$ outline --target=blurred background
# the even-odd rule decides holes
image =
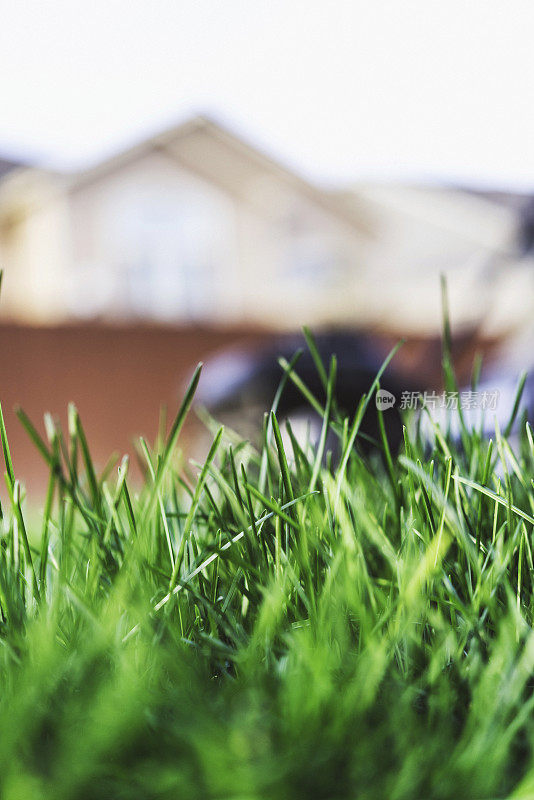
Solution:
[[[155,436],[161,406],[175,412],[184,383],[199,359],[208,361],[199,394],[208,405],[239,398],[259,362],[290,346],[302,324],[341,338],[344,348],[365,346],[377,363],[400,336],[408,340],[396,362],[404,386],[439,386],[441,313],[440,274],[446,274],[459,369],[466,377],[475,350],[514,368],[530,364],[534,302],[534,118],[531,101],[533,8],[530,1],[432,0],[269,1],[145,0],[28,0],[20,4],[0,0],[2,23],[0,31],[0,262],[4,275],[0,305],[0,390],[17,472],[31,485],[41,487],[44,470],[12,410],[19,403],[41,429],[45,410],[65,420],[67,402],[78,405],[97,462],[103,465],[111,451],[129,452],[133,435]]]

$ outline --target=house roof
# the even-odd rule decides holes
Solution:
[[[377,236],[380,236],[379,228],[383,220],[397,216],[426,225],[430,225],[494,251],[508,252],[513,249],[520,221],[513,205],[509,203],[497,202],[488,195],[453,186],[383,183],[361,183],[336,194],[338,198],[360,216],[372,231],[377,226]]]
[[[180,165],[236,196],[247,198],[247,190],[251,182],[263,178],[275,179],[292,188],[318,206],[360,233],[368,235],[368,231],[362,223],[360,215],[348,206],[339,198],[324,191],[265,154],[218,123],[204,116],[198,116],[154,136],[90,168],[71,176],[70,187],[73,192],[112,173],[152,152],[159,152]]]

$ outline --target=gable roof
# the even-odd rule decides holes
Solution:
[[[102,178],[154,152],[161,153],[179,165],[236,196],[246,198],[246,189],[250,181],[263,177],[277,180],[288,186],[359,233],[368,235],[369,231],[363,223],[360,215],[335,196],[323,191],[216,122],[204,116],[196,116],[186,122],[153,136],[89,169],[70,176],[70,189],[74,191]]]

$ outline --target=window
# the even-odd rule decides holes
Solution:
[[[130,197],[114,211],[111,223],[114,255],[113,259],[117,266],[120,302],[123,312],[160,319],[194,319],[206,316],[216,301],[214,295],[214,274],[221,231],[220,217],[207,198],[167,193],[156,190]]]

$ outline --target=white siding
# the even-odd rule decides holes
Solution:
[[[231,312],[235,286],[235,214],[232,202],[216,189],[182,170],[164,156],[154,153],[72,192],[71,219],[74,249],[70,306],[73,313],[106,314],[147,317],[166,320],[188,320],[223,317]]]

